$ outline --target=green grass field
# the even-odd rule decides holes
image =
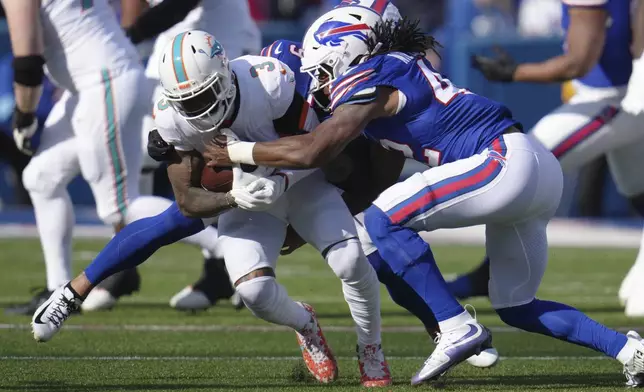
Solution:
[[[357,363],[354,359],[355,337],[347,307],[343,300],[339,283],[320,257],[308,247],[280,260],[277,274],[293,298],[305,300],[315,306],[328,339],[340,361],[340,380],[332,385],[319,385],[310,380],[303,367],[293,333],[256,319],[247,310],[235,311],[227,302],[200,314],[183,314],[169,308],[167,302],[172,295],[198,276],[201,265],[200,252],[184,245],[174,245],[159,252],[141,268],[143,283],[139,293],[122,301],[113,311],[73,317],[62,332],[47,344],[36,344],[28,328],[29,318],[0,316],[0,391],[232,391],[305,391],[312,390],[345,391],[359,390]],[[395,384],[390,390],[396,391],[437,389],[482,391],[507,390],[607,391],[624,389],[620,363],[602,357],[592,351],[550,339],[505,328],[484,299],[469,302],[476,307],[479,319],[493,329],[495,345],[504,358],[495,368],[485,370],[475,369],[465,363],[453,370],[441,384],[412,388],[408,380],[434,348],[418,321],[392,303],[383,288],[383,344],[391,366]],[[608,250],[552,249],[550,263],[540,294],[542,298],[555,299],[577,306],[595,318],[615,328],[642,327],[644,320],[626,319],[617,301],[617,289],[636,253],[631,250]],[[0,248],[0,305],[29,299],[29,288],[44,283],[44,266],[38,242],[34,240],[1,240]],[[445,275],[469,270],[482,256],[481,248],[436,246],[435,253]],[[74,253],[74,268],[80,270],[102,248],[102,241],[77,241]]]

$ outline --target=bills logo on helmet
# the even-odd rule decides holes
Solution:
[[[206,53],[203,49],[199,49],[198,52],[206,55],[210,57],[210,58],[214,58],[215,56],[223,53],[223,46],[211,35],[207,35],[206,38],[206,42],[207,44],[210,48],[210,53]]]
[[[344,37],[352,36],[366,42],[368,38],[366,31],[367,32],[371,30],[367,24],[354,24],[337,21],[329,21],[320,25],[320,26],[314,36],[315,36],[316,41],[322,45],[335,46],[341,46]]]

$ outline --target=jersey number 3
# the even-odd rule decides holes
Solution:
[[[267,61],[260,64],[253,65],[250,69],[250,73],[253,78],[257,78],[259,76],[258,72],[264,70],[268,72],[276,70],[275,69],[275,65],[272,61]]]

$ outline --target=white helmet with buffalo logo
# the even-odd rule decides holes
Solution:
[[[231,111],[237,91],[224,49],[214,36],[204,31],[193,30],[180,33],[173,38],[165,47],[159,63],[159,74],[164,96],[172,107],[183,117],[199,132],[208,132],[218,129]]]
[[[313,80],[312,91],[318,91],[329,85],[339,76],[364,55],[369,54],[368,41],[374,35],[372,29],[381,20],[381,15],[371,9],[358,6],[344,6],[332,10],[323,15],[315,21],[306,33],[302,44],[303,54],[301,71],[309,74]]]

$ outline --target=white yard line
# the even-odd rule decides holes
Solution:
[[[135,325],[101,325],[69,324],[62,327],[66,330],[71,331],[129,331],[152,332],[179,332],[183,333],[190,332],[291,332],[291,328],[274,325],[157,325],[153,324]],[[423,327],[413,326],[383,326],[381,331],[389,333],[427,333]],[[355,332],[355,326],[343,326],[323,325],[324,331],[335,332]],[[0,324],[0,330],[30,330],[31,326],[28,324]],[[488,328],[494,333],[519,333],[523,331],[510,327],[498,326]],[[622,332],[626,332],[630,330],[640,330],[640,328],[630,327],[616,327],[615,330]]]
[[[223,356],[129,356],[42,356],[0,356],[0,361],[16,360],[29,361],[246,361],[250,360],[273,361],[297,361],[302,359],[298,356],[286,356],[282,357],[274,356],[267,357],[263,356],[233,356],[229,357]],[[500,360],[550,361],[561,360],[608,360],[613,358],[602,356],[518,356],[514,357],[500,357]],[[427,357],[413,356],[386,356],[390,360],[423,360]],[[340,360],[356,360],[353,356],[341,356],[336,358]]]

